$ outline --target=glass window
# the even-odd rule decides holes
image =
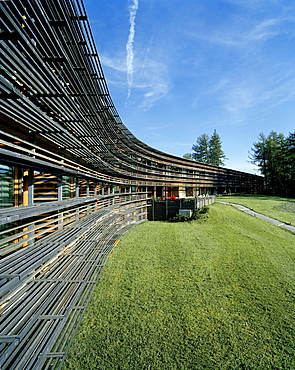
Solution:
[[[14,207],[14,167],[10,167],[5,165],[0,165],[0,208]]]

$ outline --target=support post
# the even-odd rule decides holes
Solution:
[[[86,196],[89,197],[90,193],[90,187],[89,180],[87,180],[86,183]]]
[[[62,176],[58,176],[57,180],[58,190],[58,201],[62,201],[63,195],[63,187]]]
[[[30,206],[34,204],[34,171],[31,169],[27,170],[24,170],[23,175],[23,205],[26,206]],[[23,238],[24,239],[32,238],[33,236],[33,232],[29,232],[30,229],[33,229],[34,225],[33,224],[28,227],[24,227],[23,231],[28,231],[29,233],[24,235]],[[33,243],[33,239],[32,239],[27,242],[25,242],[22,246],[24,247],[29,245]]]
[[[79,180],[77,177],[76,179],[76,198],[79,198],[79,187],[80,189]]]
[[[57,178],[58,194],[58,201],[62,201],[63,195],[63,187],[62,176],[58,176]],[[60,220],[58,220],[58,228],[59,230],[62,229],[63,217],[63,212],[58,212],[58,216],[56,217],[62,217],[62,219]]]
[[[24,170],[23,175],[23,205],[25,206],[34,204],[34,172],[31,168],[30,170]]]

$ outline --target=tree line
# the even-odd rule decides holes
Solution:
[[[260,133],[258,137],[258,141],[254,144],[250,151],[249,156],[250,162],[258,167],[265,180],[265,185],[264,192],[267,194],[288,197],[295,197],[295,132],[285,137],[284,134],[272,131],[267,135]],[[205,133],[198,137],[192,147],[192,153],[186,153],[183,157],[189,159],[193,159],[199,162],[220,166],[224,165],[224,161],[227,159],[222,149],[222,145],[220,137],[215,129],[213,133],[210,137]]]
[[[295,197],[295,132],[289,134],[286,138],[283,134],[272,131],[267,136],[261,132],[258,137],[258,141],[254,143],[249,156],[251,163],[257,165],[261,173],[265,179],[265,194],[289,197]]]

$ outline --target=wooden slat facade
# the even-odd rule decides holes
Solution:
[[[1,17],[0,162],[0,342],[0,369],[25,369],[58,368],[65,357],[71,339],[74,334],[109,253],[123,234],[135,225],[147,219],[150,198],[195,197],[200,194],[233,193],[259,193],[263,186],[263,177],[195,162],[161,152],[138,140],[123,123],[111,99],[82,0],[9,0],[0,2]]]

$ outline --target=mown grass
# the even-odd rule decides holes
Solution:
[[[294,234],[245,214],[227,205],[215,204],[210,207],[209,217],[203,223],[198,221],[179,223],[157,222],[145,222],[124,235],[110,257],[67,358],[64,369],[136,370],[141,369],[166,370],[243,369],[259,370],[272,369],[295,369],[295,261]]]
[[[235,203],[243,205],[257,212],[274,218],[278,220],[295,226],[295,199],[289,198],[285,198],[272,196],[256,195],[239,195],[237,196],[227,196],[217,197],[216,200]]]

